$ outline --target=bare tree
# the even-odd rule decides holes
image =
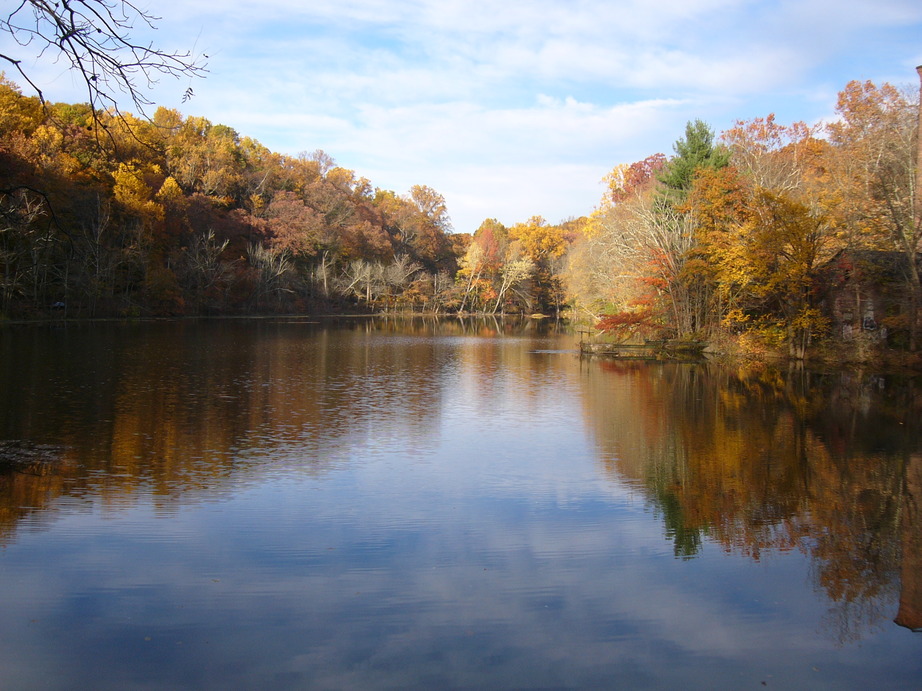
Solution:
[[[404,254],[398,254],[392,263],[386,266],[384,270],[384,280],[387,285],[395,288],[400,289],[407,285],[414,276],[421,271],[422,267],[418,262],[411,260],[409,256]]]
[[[277,302],[281,303],[282,293],[286,291],[285,278],[292,268],[292,264],[289,253],[284,250],[264,247],[258,243],[251,243],[248,248],[248,258],[250,263],[258,272],[257,280],[256,303],[258,309],[263,295],[275,295]]]
[[[232,273],[232,265],[220,258],[229,244],[229,240],[218,241],[213,230],[209,228],[205,233],[196,235],[183,255],[183,265],[187,285],[195,297],[198,308],[208,304],[209,293],[227,285]],[[271,266],[278,268],[280,262],[278,257],[260,257],[254,264],[261,272],[261,279],[267,275],[267,264],[271,275]],[[271,285],[271,280],[263,281],[260,285]]]
[[[12,192],[0,189],[0,314],[8,310],[15,294],[24,292],[38,269],[34,253],[51,241],[50,224],[37,222],[48,214],[43,197],[36,194],[29,188],[21,187]]]
[[[352,295],[370,305],[378,297],[385,286],[384,274],[385,270],[384,266],[378,263],[374,263],[361,259],[354,259],[345,266],[339,281],[341,293],[345,295]]]
[[[127,96],[143,116],[146,107],[154,104],[146,94],[162,76],[177,78],[203,76],[207,70],[201,59],[189,52],[170,52],[142,42],[131,35],[136,28],[146,26],[153,29],[159,19],[130,0],[18,0],[8,14],[0,16],[0,31],[8,33],[24,51],[34,53],[37,59],[48,59],[68,65],[83,83],[95,119],[101,111],[110,110],[120,117],[119,100]],[[36,92],[44,104],[44,94],[31,77],[22,57],[0,53],[0,59],[9,63]],[[189,86],[183,100],[190,98],[193,90]]]
[[[501,284],[497,292],[497,298],[492,310],[494,314],[500,309],[506,296],[508,291],[527,279],[534,273],[535,265],[530,258],[518,256],[518,248],[513,246],[506,261],[501,270]]]

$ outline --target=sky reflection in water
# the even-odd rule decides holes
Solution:
[[[362,323],[339,329],[293,324],[230,322],[9,334],[0,337],[3,360],[3,388],[24,393],[0,407],[0,442],[60,449],[54,462],[21,466],[0,481],[0,685],[4,688],[252,688],[511,687],[782,688],[914,688],[922,677],[922,638],[893,622],[900,604],[905,527],[893,518],[919,451],[915,432],[894,439],[907,389],[891,380],[883,388],[839,380],[742,379],[714,369],[579,361],[565,336],[431,325],[407,329]],[[861,573],[866,585],[836,598]],[[835,470],[847,467],[853,488]],[[856,393],[873,397],[863,409]]]

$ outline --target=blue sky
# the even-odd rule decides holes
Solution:
[[[472,231],[488,216],[510,225],[538,214],[553,222],[591,212],[602,194],[601,177],[613,167],[658,152],[670,154],[687,121],[700,117],[720,133],[738,120],[776,113],[780,122],[832,119],[837,92],[854,78],[918,88],[915,66],[922,63],[922,3],[917,0],[510,0],[500,3],[477,0],[270,0],[187,0],[151,10],[162,17],[152,41],[169,49],[191,49],[208,55],[208,77],[192,83],[196,97],[181,104],[187,84],[165,80],[153,91],[156,102],[227,125],[277,151],[293,155],[320,149],[376,186],[404,193],[414,184],[426,184],[444,194],[456,231]],[[51,100],[84,100],[61,66],[43,66],[41,77]]]

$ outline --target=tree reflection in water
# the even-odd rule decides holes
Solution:
[[[922,482],[919,427],[914,424],[922,409],[913,378],[844,372],[821,373],[767,366],[734,369],[712,365],[679,365],[610,361],[595,364],[608,375],[583,377],[588,419],[608,472],[639,487],[662,519],[677,558],[694,558],[706,537],[728,550],[759,560],[767,550],[802,550],[811,557],[813,582],[833,603],[826,623],[842,643],[855,640],[893,614],[895,599],[900,598],[898,624],[914,629],[922,626],[922,579],[919,510]]]
[[[1,343],[0,384],[17,395],[0,399],[0,544],[13,543],[19,526],[42,527],[62,512],[85,504],[115,509],[146,500],[161,516],[193,503],[227,496],[274,473],[322,476],[351,463],[350,450],[390,445],[409,455],[437,445],[447,382],[470,386],[470,408],[489,412],[518,396],[528,405],[539,406],[548,368],[559,368],[575,391],[605,473],[617,483],[633,485],[657,512],[677,558],[691,560],[709,543],[758,561],[771,552],[799,550],[810,557],[813,585],[832,603],[826,624],[841,643],[855,640],[895,615],[901,627],[922,629],[922,447],[917,419],[922,410],[914,378],[845,372],[821,373],[765,366],[754,368],[593,360],[530,358],[527,349],[499,348],[498,339],[515,335],[507,322],[422,322],[409,329],[404,321],[354,321],[335,332],[303,322],[146,325],[135,334],[109,331],[135,327],[97,327],[27,335]],[[497,383],[502,376],[523,380],[514,393]]]

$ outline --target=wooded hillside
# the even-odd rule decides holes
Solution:
[[[919,109],[916,92],[868,82],[850,82],[839,95],[836,120],[827,124],[778,123],[773,115],[740,122],[718,136],[703,121],[690,122],[670,157],[661,153],[612,169],[599,207],[584,217],[553,224],[538,216],[508,227],[489,218],[473,234],[453,233],[444,197],[423,184],[401,194],[379,188],[319,150],[295,157],[278,154],[229,127],[160,107],[149,120],[91,110],[88,105],[43,104],[3,78],[0,90],[0,317],[41,317],[57,312],[75,317],[393,310],[569,314],[586,318],[618,337],[730,340],[753,349],[779,349],[801,358],[818,339],[864,338],[873,345],[917,349],[922,301],[918,256],[922,237],[917,180]],[[900,270],[874,273],[883,264]]]

